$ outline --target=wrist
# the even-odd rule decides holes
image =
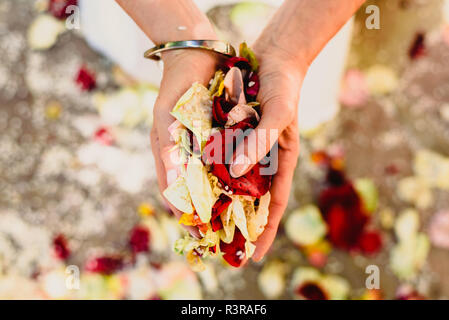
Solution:
[[[154,44],[159,45],[168,42],[176,41],[191,40],[218,40],[214,30],[209,21],[207,20],[198,20],[193,23],[184,23],[181,21],[179,21],[175,24],[165,28],[160,34],[155,37],[152,37]]]
[[[218,62],[218,54],[207,50],[192,48],[186,48],[184,49],[172,50],[166,51],[161,53],[161,58],[165,66],[175,65],[179,65],[180,63],[184,63],[188,65],[194,65],[198,67],[202,65],[206,66],[211,65],[216,65]]]
[[[130,15],[137,24],[156,45],[171,41],[211,39],[216,39],[216,35],[212,26],[205,14],[199,10],[192,0],[116,0],[121,7]]]
[[[210,80],[216,70],[217,69],[220,57],[216,54],[212,52],[200,49],[182,49],[178,50],[173,50],[162,53],[162,60],[164,63],[164,73],[179,73],[179,72],[190,75],[194,75],[199,79],[194,79],[204,84]]]
[[[164,7],[165,14],[160,14],[161,19],[155,28],[160,31],[152,37],[153,41],[158,45],[166,42],[188,40],[201,40],[205,39],[209,40],[213,40],[217,39],[215,32],[209,20],[205,14],[199,10],[192,0],[156,0],[160,2],[155,8],[159,10],[160,8]]]
[[[304,77],[307,72],[310,65],[309,60],[305,51],[297,50],[295,51],[283,48],[284,47],[262,40],[264,39],[258,39],[253,47],[253,49],[259,61],[265,63],[270,64],[277,65],[279,69],[286,70],[290,70],[290,72],[296,71],[300,76]]]

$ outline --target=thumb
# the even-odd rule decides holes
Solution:
[[[280,99],[274,99],[263,106],[261,119],[258,125],[236,148],[230,168],[230,174],[235,178],[242,176],[248,172],[254,165],[258,163],[272,150],[273,157],[277,155],[273,147],[284,130],[296,117],[296,104],[293,102],[288,103],[284,100]]]

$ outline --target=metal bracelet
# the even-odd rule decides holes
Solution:
[[[144,54],[145,58],[154,60],[158,62],[161,58],[159,54],[164,51],[180,49],[202,49],[212,51],[230,57],[236,56],[236,52],[232,45],[223,41],[217,40],[186,40],[184,41],[179,41],[169,42],[154,47],[148,50]]]

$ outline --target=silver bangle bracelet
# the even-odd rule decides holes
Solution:
[[[180,49],[202,49],[212,51],[230,57],[236,56],[236,52],[232,45],[228,43],[218,40],[186,40],[184,41],[180,41],[168,42],[154,47],[148,50],[144,54],[145,58],[154,60],[158,62],[161,58],[159,54],[164,51]]]

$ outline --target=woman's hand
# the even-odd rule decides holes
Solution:
[[[154,122],[151,134],[151,142],[153,154],[155,158],[159,189],[161,193],[173,179],[173,165],[170,160],[169,150],[175,145],[170,139],[169,126],[176,120],[169,114],[179,99],[190,87],[195,81],[207,85],[216,71],[218,56],[208,52],[193,49],[191,50],[181,50],[169,51],[162,54],[162,59],[164,63],[164,71],[159,93],[154,109]],[[192,40],[199,40],[204,39],[215,40],[217,37],[211,24],[206,15],[198,9],[192,0],[115,0],[122,7],[155,44],[161,44],[169,41]],[[176,216],[180,217],[182,213],[169,204],[168,204]],[[195,228],[188,228],[192,235],[199,236],[199,231]]]
[[[259,47],[256,43],[254,50],[259,62],[260,91],[256,100],[261,103],[262,116],[256,130],[249,135],[244,142],[238,146],[234,155],[234,162],[231,166],[231,174],[236,177],[245,174],[251,167],[262,159],[271,150],[270,158],[277,163],[277,168],[274,172],[271,189],[271,198],[268,221],[264,231],[255,244],[256,250],[253,256],[253,261],[259,261],[269,249],[276,235],[280,220],[287,206],[294,172],[299,154],[299,137],[297,111],[300,88],[307,69],[289,57],[274,52],[270,53],[266,51],[267,47]]]
[[[346,1],[332,0],[313,1],[303,0],[286,0],[275,14],[253,47],[260,64],[259,76],[260,80],[260,89],[257,99],[261,104],[262,117],[255,131],[248,136],[243,143],[238,146],[234,156],[234,164],[230,167],[231,174],[235,177],[245,174],[251,167],[262,159],[270,151],[275,154],[276,138],[278,138],[278,167],[273,178],[271,190],[271,200],[269,211],[268,224],[256,243],[256,250],[253,256],[253,260],[258,261],[265,255],[275,238],[278,226],[287,204],[294,172],[299,151],[299,135],[297,121],[297,109],[301,86],[309,65],[327,43],[347,21],[365,0],[350,0]]]
[[[192,83],[197,82],[207,85],[210,80],[213,76],[217,68],[218,57],[212,53],[200,50],[191,50],[186,50],[170,51],[163,54],[164,67],[164,71],[158,97],[154,107],[154,122],[151,132],[151,145],[155,161],[159,188],[161,193],[173,179],[172,173],[174,168],[173,164],[170,160],[170,156],[169,151],[173,148],[174,144],[167,128],[176,120],[169,114],[181,96],[191,87]],[[182,213],[166,201],[167,203],[179,220]],[[186,227],[192,235],[199,237],[198,228]]]

